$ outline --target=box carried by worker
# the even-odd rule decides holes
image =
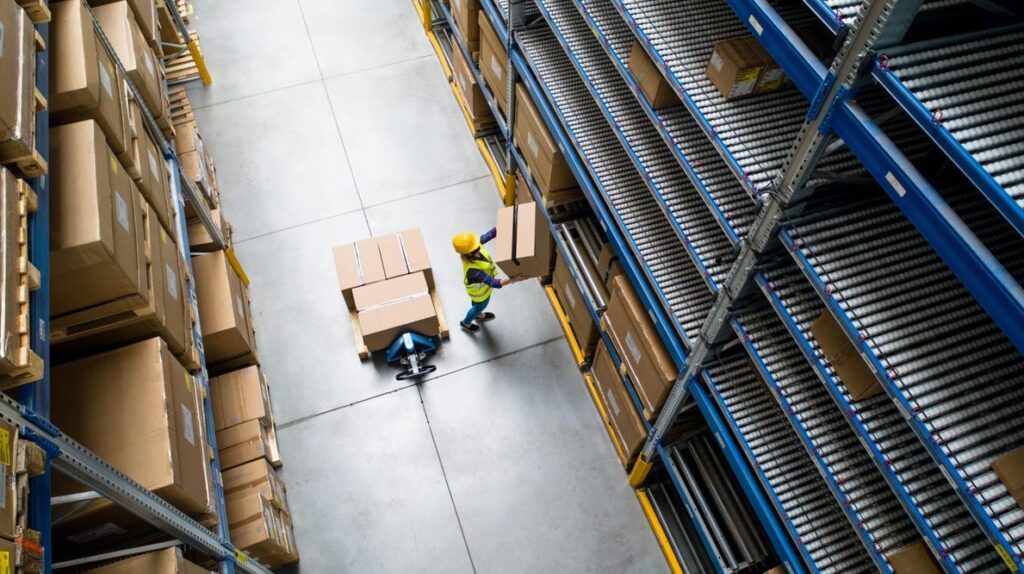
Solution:
[[[554,260],[553,243],[545,217],[540,214],[536,204],[531,202],[501,208],[497,213],[495,260],[496,265],[511,278],[522,277],[542,277],[550,274]]]

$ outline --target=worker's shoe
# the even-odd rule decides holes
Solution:
[[[495,319],[495,314],[488,312],[484,312],[479,315],[474,319],[477,321],[489,321]]]
[[[470,333],[475,333],[480,330],[480,326],[473,323],[469,323],[459,322],[462,329]]]

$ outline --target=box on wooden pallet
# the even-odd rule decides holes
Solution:
[[[180,548],[174,547],[126,558],[86,571],[86,574],[209,574],[211,572],[185,559]]]
[[[659,109],[679,104],[681,102],[671,85],[651,58],[640,41],[635,39],[633,42],[628,63],[629,69],[645,97],[654,109]]]
[[[475,55],[480,49],[480,29],[477,18],[477,15],[480,10],[480,4],[479,0],[451,0],[451,11],[458,29],[470,53]],[[453,51],[458,51],[458,47]]]
[[[147,107],[154,118],[159,118],[166,112],[164,98],[162,94],[161,77],[158,71],[159,64],[153,51],[140,30],[130,9],[128,0],[119,0],[94,7],[93,11],[115,53],[123,66],[128,77],[140,92]]]
[[[623,466],[627,468],[643,444],[647,436],[646,427],[634,408],[624,382],[615,366],[610,354],[604,343],[599,341],[594,356],[591,374],[606,410],[608,418],[618,440],[622,451],[618,451]]]
[[[600,338],[600,332],[589,311],[588,305],[583,293],[573,276],[565,259],[560,256],[556,262],[554,271],[552,275],[552,285],[562,306],[576,341],[585,357],[590,357],[593,353]]]
[[[497,215],[494,261],[501,270],[510,277],[540,277],[548,275],[551,271],[554,255],[554,246],[546,219],[538,210],[536,204],[531,202],[500,208]]]
[[[35,69],[35,30],[29,17],[16,3],[8,1],[0,3],[0,46],[0,77],[3,88],[0,92],[0,163],[9,164],[21,175],[30,176],[42,175],[39,169],[45,169],[45,162],[35,150],[35,118],[34,113],[36,104]]]
[[[441,328],[437,311],[423,272],[418,272],[355,288],[352,293],[359,328],[364,344],[370,352],[387,348],[402,331],[412,330],[428,337],[439,335]]]
[[[452,51],[452,67],[453,79],[461,94],[474,129],[478,131],[494,126],[495,121],[485,96],[471,69],[471,64],[467,62],[461,50],[456,46]]]
[[[51,125],[59,125],[89,119],[95,120],[105,135],[109,146],[115,154],[123,155],[129,148],[127,99],[122,79],[111,58],[96,36],[91,17],[81,0],[66,0],[52,4],[53,19],[50,29],[50,89]]]
[[[678,372],[676,367],[661,341],[650,316],[646,311],[625,275],[618,275],[613,280],[613,288],[603,320],[609,334],[643,404],[645,417],[651,420],[655,417],[666,399]]]
[[[259,492],[264,499],[283,511],[288,511],[285,483],[277,474],[269,463],[264,459],[258,459],[224,471],[222,476],[225,495],[230,495],[250,491]]]
[[[199,515],[210,508],[208,487],[206,442],[203,433],[204,417],[199,407],[201,399],[198,387],[160,338],[153,338],[112,351],[57,366],[52,369],[52,421],[66,433],[116,468],[186,513]],[[74,545],[86,546],[143,529],[143,522],[106,499],[89,503],[61,526],[62,536]],[[59,474],[54,476],[53,491],[55,495],[82,492],[85,487]]]
[[[528,167],[543,196],[554,204],[562,204],[582,197],[575,178],[560,148],[552,136],[524,86],[519,83],[516,88],[517,105],[514,132],[517,145],[522,151]]]
[[[422,233],[418,227],[399,232],[387,234],[336,247],[332,249],[339,286],[350,310],[356,309],[351,291],[357,287],[417,272],[423,273],[429,289],[433,289],[434,283],[431,265]]]
[[[8,388],[36,380],[42,377],[44,366],[41,357],[31,350],[29,339],[29,292],[39,286],[39,272],[28,262],[28,225],[27,221],[30,204],[35,202],[35,195],[25,182],[17,179],[6,169],[0,166],[0,207],[3,215],[0,219],[0,268],[4,273],[0,288],[0,336],[0,388]]]
[[[783,85],[785,77],[781,67],[776,64],[769,54],[753,36],[744,36],[720,41],[714,47],[706,73],[708,78],[726,100],[732,100],[752,94],[768,92],[777,90]]]
[[[504,40],[498,37],[486,13],[480,9],[477,16],[478,26],[480,31],[479,52],[479,68],[486,84],[495,100],[500,111],[504,117],[508,117],[507,103],[508,95],[506,70],[508,58]]]
[[[225,253],[220,251],[214,253],[192,256],[192,264],[195,280],[206,360],[212,373],[218,373],[257,363],[256,349],[247,289],[230,263]]]

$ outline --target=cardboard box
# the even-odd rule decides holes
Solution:
[[[249,501],[259,504],[259,509],[257,513],[244,512],[250,516],[230,525],[230,537],[234,546],[248,553],[270,567],[275,568],[282,563],[280,557],[285,551],[281,542],[278,525],[278,518],[271,505],[259,497],[252,497]]]
[[[923,541],[919,541],[900,548],[884,555],[895,574],[939,574],[943,571],[938,565]]]
[[[606,331],[611,337],[644,406],[644,416],[652,421],[663,404],[678,373],[677,369],[663,345],[652,321],[624,274],[613,278],[613,288],[603,320],[607,323]]]
[[[353,296],[357,317],[365,345],[371,352],[387,348],[400,333],[407,331],[414,331],[429,337],[439,335],[440,327],[435,308],[422,271],[353,289]]]
[[[247,491],[257,491],[269,502],[279,509],[287,511],[286,492],[285,484],[278,476],[270,464],[264,459],[259,459],[224,471],[222,475],[225,494],[229,495]]]
[[[142,124],[141,112],[137,104],[133,101],[128,105],[133,111],[133,115],[138,118],[137,127],[137,134],[133,142],[138,154],[136,162],[139,176],[136,181],[140,192],[165,230],[173,235],[177,236],[177,231],[174,221],[174,214],[176,210],[172,204],[169,181],[170,174],[163,156],[152,137]]]
[[[208,365],[215,373],[220,365],[230,362],[234,366],[256,363],[255,344],[248,293],[223,251],[193,256],[192,263],[195,279],[205,354]]]
[[[146,43],[155,51],[158,56],[162,56],[162,50],[159,46],[160,31],[155,0],[126,0],[134,17],[134,23],[139,30]],[[89,4],[95,8],[119,2],[124,0],[89,0]],[[173,43],[179,43],[176,38]]]
[[[507,103],[508,95],[506,70],[508,58],[504,39],[499,39],[485,11],[478,11],[478,23],[480,31],[479,52],[479,68],[486,84],[492,95],[495,99],[498,107],[504,117],[508,117]]]
[[[551,270],[554,256],[552,240],[546,218],[539,212],[535,203],[524,203],[517,206],[504,207],[498,210],[496,227],[497,231],[495,251],[493,256],[496,264],[508,277],[539,277],[548,275]]]
[[[600,332],[589,311],[585,296],[574,278],[565,260],[559,256],[556,262],[552,278],[552,284],[566,314],[570,326],[579,346],[583,351],[585,357],[592,354],[600,338]]]
[[[399,232],[382,235],[375,238],[386,278],[390,279],[404,275],[419,272],[423,273],[429,289],[434,289],[434,282],[431,264],[422,233],[419,228],[413,228]]]
[[[856,401],[880,394],[884,391],[868,364],[843,330],[831,313],[826,309],[811,326],[811,332],[824,354],[831,364],[837,376],[847,388],[852,400]]]
[[[218,250],[214,243],[212,238],[201,221],[197,219],[188,223],[187,230],[190,244],[190,248],[193,253],[209,252]],[[232,226],[223,215],[221,209],[211,209],[210,212],[212,220],[218,229],[225,244],[231,244]]]
[[[261,458],[269,459],[269,441],[263,423],[257,418],[216,432],[221,469],[229,469]]]
[[[643,46],[638,40],[634,40],[631,49],[628,65],[629,69],[646,99],[654,109],[660,109],[681,103],[671,85],[655,64]]]
[[[35,149],[34,127],[35,51],[33,25],[27,14],[13,1],[0,2],[0,29],[5,31],[0,37],[0,85],[5,86],[0,92],[0,159],[7,160],[23,157]]]
[[[18,492],[16,484],[16,472],[15,457],[17,452],[18,430],[6,422],[0,420],[0,537],[13,540],[17,533],[17,520]]]
[[[356,309],[352,296],[352,291],[357,287],[381,281],[386,279],[384,268],[376,240],[371,238],[350,244],[334,247],[332,250],[339,287],[349,309]]]
[[[517,104],[514,133],[518,147],[522,151],[530,172],[540,188],[543,195],[549,195],[562,190],[578,188],[577,182],[559,146],[551,135],[523,84],[517,84],[516,90]]]
[[[210,506],[206,478],[203,468],[207,461],[205,443],[202,437],[203,413],[197,411],[199,388],[160,338],[154,338],[102,354],[55,366],[52,371],[52,421],[66,433],[116,468],[186,513],[201,513]],[[85,487],[62,475],[54,475],[54,495],[83,491]],[[75,516],[77,520],[113,502],[102,500],[90,504]]]
[[[290,564],[299,561],[299,555],[296,543],[292,519],[286,512],[278,510],[277,513],[281,527],[281,540],[284,545],[285,550],[279,558],[282,564]]]
[[[81,0],[68,0],[51,5],[52,17],[48,50],[50,54],[50,84],[49,103],[51,126],[89,119],[95,120],[105,134],[109,147],[117,154],[124,154],[130,144],[127,116],[127,99],[120,74],[109,55],[99,42],[90,17]]]
[[[787,573],[786,569],[782,566],[777,566],[765,572],[764,574],[787,574]]]
[[[457,27],[467,47],[471,54],[477,53],[480,48],[480,30],[478,22],[478,13],[481,12],[479,0],[451,0],[451,10]]]
[[[128,77],[134,84],[141,94],[149,111],[157,118],[165,113],[161,91],[161,79],[158,73],[158,62],[152,49],[140,30],[131,11],[127,0],[121,0],[93,7],[93,12],[126,72]]]
[[[10,565],[7,572],[15,572],[14,564],[16,564],[16,556],[19,554],[17,545],[13,542],[0,539],[0,565],[6,564]]]
[[[455,83],[463,97],[468,112],[475,129],[482,129],[493,125],[495,121],[485,96],[461,50],[456,48],[452,52],[452,70]],[[462,0],[468,2],[471,0]]]
[[[143,244],[141,198],[105,140],[95,121],[88,120],[51,129],[50,163],[52,167],[51,192],[51,267],[53,275],[51,298],[51,314],[55,317],[139,294],[140,307],[145,301],[146,271]]]
[[[605,243],[599,255],[597,266],[598,277],[605,289],[602,293],[606,301],[610,298],[611,290],[612,290],[615,277],[625,274],[621,264],[610,243]]]
[[[263,391],[263,385],[258,365],[229,372],[210,378],[211,401],[215,425],[217,431],[252,420],[259,420],[263,425],[271,424],[270,408],[267,400],[268,396]]]
[[[198,131],[194,122],[189,121],[175,124],[175,146],[179,161],[186,177],[191,181],[209,198],[215,197],[215,188],[207,154],[202,138]],[[195,216],[189,212],[188,217]]]
[[[1024,508],[1024,447],[1019,447],[998,457],[992,464],[992,470],[1016,501],[1018,505]]]
[[[751,36],[746,36],[720,41],[715,45],[705,74],[726,100],[731,100],[753,94],[777,90],[783,83],[785,78],[781,69],[756,39]]]
[[[210,571],[184,559],[180,548],[168,548],[159,551],[133,556],[96,568],[86,571],[86,574],[210,574]]]
[[[591,374],[605,407],[612,426],[622,450],[620,456],[623,466],[628,468],[630,462],[637,454],[647,437],[646,428],[633,406],[629,395],[608,350],[602,341],[597,346],[592,365]]]

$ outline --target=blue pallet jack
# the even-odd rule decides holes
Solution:
[[[425,361],[437,348],[434,339],[413,331],[408,331],[398,336],[387,349],[386,358],[388,364],[405,369],[396,376],[396,380],[406,380],[412,378],[417,378],[435,372],[437,368],[435,365],[428,365]]]

